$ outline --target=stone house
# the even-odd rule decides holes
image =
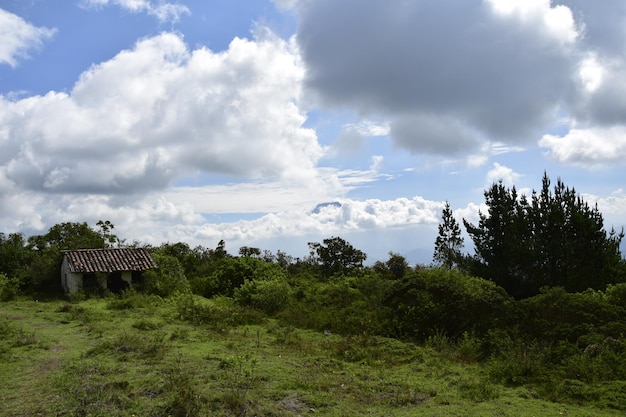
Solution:
[[[138,280],[143,272],[158,267],[146,248],[106,248],[104,249],[85,249],[64,251],[61,266],[61,284],[65,293],[71,293],[84,288],[86,286],[105,289],[115,292],[119,292],[131,286],[133,282]]]

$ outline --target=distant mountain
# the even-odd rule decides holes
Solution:
[[[335,201],[333,202],[326,202],[318,204],[312,211],[312,214],[319,214],[323,208],[331,206],[334,207],[342,207],[342,203]]]

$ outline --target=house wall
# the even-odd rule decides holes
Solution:
[[[83,278],[82,274],[76,274],[69,271],[68,261],[66,257],[64,257],[61,266],[61,281],[62,287],[65,293],[69,293],[77,291],[83,287]]]

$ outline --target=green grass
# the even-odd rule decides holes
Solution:
[[[590,408],[586,385],[565,381],[543,397],[531,387],[513,388],[491,382],[488,369],[473,360],[445,351],[440,340],[421,346],[365,335],[346,337],[284,326],[273,320],[260,320],[258,315],[240,311],[222,299],[214,306],[211,301],[196,299],[192,317],[181,317],[180,302],[135,296],[133,301],[89,300],[75,303],[57,302],[12,301],[0,304],[0,394],[0,416],[233,416],[473,416],[560,417],[620,416],[624,413],[613,409],[610,400],[605,408]],[[561,404],[540,399],[550,394],[557,398],[562,390],[580,392],[580,403]],[[621,401],[620,387],[614,388],[614,401]]]

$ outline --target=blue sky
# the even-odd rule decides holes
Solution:
[[[555,182],[558,176],[603,211],[606,228],[626,226],[626,28],[626,5],[620,0],[589,1],[507,0],[374,1],[352,0],[236,0],[171,2],[151,0],[0,0],[0,233],[40,234],[59,222],[111,220],[119,237],[143,243],[179,242],[214,248],[222,238],[232,254],[244,245],[305,256],[308,242],[339,235],[367,253],[370,261],[385,260],[390,250],[407,256],[411,262],[430,262],[443,202],[449,201],[457,219],[476,220],[485,188],[499,179],[527,193],[539,188],[544,170]],[[314,210],[318,203],[340,202]]]

